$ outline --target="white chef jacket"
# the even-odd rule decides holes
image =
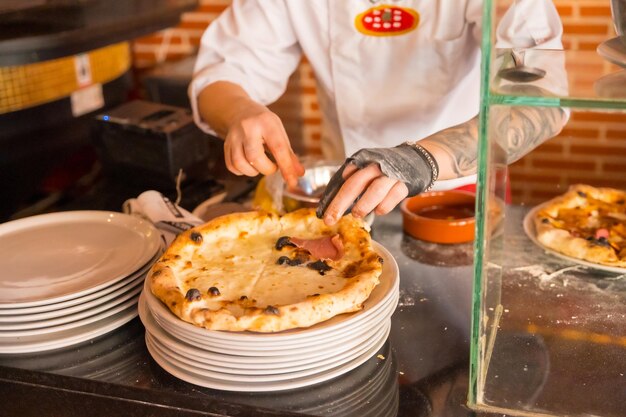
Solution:
[[[323,120],[322,152],[326,158],[341,160],[362,148],[394,146],[408,140],[419,140],[443,129],[468,121],[478,113],[480,80],[481,0],[386,0],[393,6],[412,9],[419,14],[419,23],[414,30],[397,36],[370,36],[358,31],[354,21],[360,13],[384,3],[376,0],[233,0],[233,4],[210,25],[203,35],[189,92],[196,122],[205,132],[214,133],[200,117],[197,108],[197,97],[204,87],[216,81],[229,81],[241,86],[252,99],[264,104],[272,103],[284,93],[289,76],[294,72],[304,53],[314,70]],[[515,0],[514,5],[506,14],[497,33],[499,47],[533,47],[539,44],[546,48],[561,49],[562,24],[551,0]],[[475,175],[455,180],[438,181],[437,188],[450,188],[475,182]]]

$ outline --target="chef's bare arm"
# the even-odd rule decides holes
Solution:
[[[492,134],[497,138],[499,144],[506,153],[508,164],[515,162],[545,141],[557,135],[561,130],[566,120],[566,113],[559,108],[509,107],[492,108],[489,116],[496,131]],[[435,156],[439,166],[439,175],[438,179],[442,180],[462,177],[476,173],[477,169],[478,143],[478,120],[476,116],[467,122],[441,131],[419,142],[423,146]]]
[[[238,175],[255,176],[259,174],[270,175],[278,168],[289,185],[295,186],[298,176],[303,175],[304,170],[291,147],[287,134],[279,117],[265,106],[251,99],[244,89],[238,85],[227,81],[217,81],[206,86],[200,93],[198,97],[198,108],[202,119],[221,137],[225,140],[224,149],[226,166],[232,172]],[[265,153],[266,147],[277,162],[275,164]]]
[[[229,129],[249,112],[258,112],[269,111],[267,108],[257,103],[250,98],[243,88],[236,84],[229,82],[219,81],[207,85],[200,93],[198,97],[198,106],[202,119],[222,138],[226,138]]]

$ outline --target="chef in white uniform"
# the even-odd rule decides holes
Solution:
[[[232,5],[212,23],[203,35],[193,78],[189,91],[196,123],[205,131],[225,138],[226,165],[234,174],[246,175],[269,174],[278,169],[291,186],[304,171],[293,152],[280,120],[264,106],[283,95],[288,79],[305,55],[314,70],[323,122],[322,150],[326,159],[343,159],[362,149],[394,147],[408,141],[419,141],[418,153],[426,170],[436,171],[413,191],[419,192],[433,185],[440,189],[449,189],[475,182],[475,156],[473,168],[465,169],[449,151],[450,141],[438,147],[439,137],[449,129],[458,136],[459,128],[476,136],[476,119],[479,103],[482,0],[475,0],[233,0]],[[516,0],[501,22],[497,34],[499,47],[536,47],[561,50],[562,25],[551,0]],[[380,214],[388,212],[408,194],[411,188],[395,178],[388,178],[378,164],[365,164],[358,169],[350,166],[342,176],[359,175],[344,188],[342,203],[331,205],[332,213],[324,219],[331,224],[361,194],[360,205],[353,208],[353,214],[364,215],[373,210]],[[273,154],[276,164],[266,157],[264,148]],[[385,153],[373,157],[386,159]]]

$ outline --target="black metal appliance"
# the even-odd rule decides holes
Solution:
[[[221,141],[202,132],[194,123],[191,113],[188,109],[140,100],[135,100],[98,115],[95,119],[95,131],[93,136],[106,175],[113,177],[120,181],[131,181],[148,189],[170,190],[176,187],[180,171],[182,171],[181,182],[198,181],[217,176],[223,171],[223,145]]]

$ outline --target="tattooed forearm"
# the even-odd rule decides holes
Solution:
[[[439,179],[451,179],[466,176],[475,173],[477,168],[478,142],[477,116],[467,122],[441,131],[421,141],[420,144],[427,148],[436,158],[439,166]]]
[[[445,154],[447,161],[448,169],[451,170],[451,178],[461,177],[475,173],[477,166],[477,145],[478,139],[477,118],[474,118],[467,122],[444,130],[430,138],[425,140],[433,146],[439,149],[439,152]]]
[[[491,108],[489,116],[490,133],[506,153],[508,164],[515,162],[549,138],[556,136],[561,130],[565,122],[564,111],[559,108],[548,108],[496,106]],[[502,87],[501,90],[509,94],[514,94],[534,96],[549,96],[553,93],[536,86],[516,84]]]
[[[497,108],[493,107],[490,113],[490,137],[495,139],[506,154],[506,162],[510,164],[516,161],[546,140],[557,135],[560,131],[564,123],[564,111],[559,108],[544,108],[503,106]],[[477,117],[467,122],[441,131],[419,142],[434,155],[437,160],[440,170],[439,179],[451,179],[474,174],[477,170],[478,138]]]
[[[493,108],[492,115],[493,119],[492,124],[494,131],[494,136],[507,155],[507,163],[513,163],[549,138],[556,136],[560,131],[563,125],[563,111],[559,108],[508,107]]]

